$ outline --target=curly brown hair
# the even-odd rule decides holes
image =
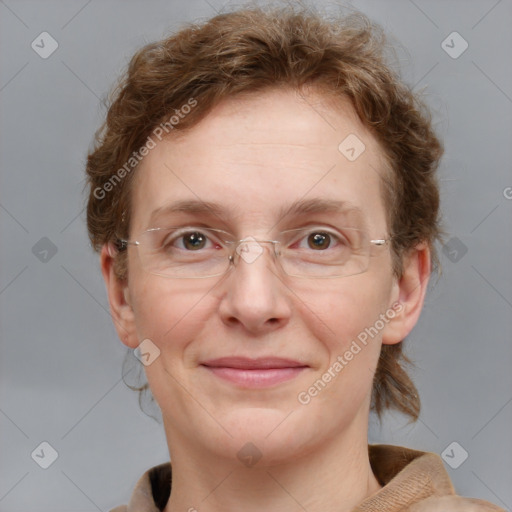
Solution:
[[[250,7],[217,16],[205,22],[186,26],[168,38],[145,46],[133,56],[125,73],[110,98],[106,120],[96,134],[96,143],[87,160],[89,195],[87,207],[87,225],[92,246],[98,252],[104,244],[129,237],[131,183],[145,146],[154,138],[155,130],[182,132],[192,128],[223,100],[273,87],[288,87],[299,91],[310,86],[330,96],[348,98],[361,121],[381,145],[389,170],[382,179],[384,199],[388,213],[388,225],[392,238],[393,270],[397,277],[401,276],[403,256],[422,241],[430,246],[434,265],[438,262],[434,244],[440,237],[439,216],[439,194],[436,172],[443,149],[433,130],[430,113],[423,102],[405,85],[389,63],[385,51],[387,44],[382,29],[358,11],[332,18],[302,7],[285,6],[266,10]],[[382,346],[373,385],[372,408],[380,418],[384,409],[395,408],[415,420],[419,417],[420,403],[416,387],[403,367],[410,362],[403,352],[403,343]],[[116,272],[119,279],[127,279],[126,253],[120,250],[116,258]],[[170,116],[179,117],[179,123],[169,122]]]

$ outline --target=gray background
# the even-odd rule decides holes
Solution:
[[[168,459],[163,427],[140,411],[136,395],[120,380],[125,351],[112,326],[97,257],[88,245],[85,226],[83,182],[85,155],[104,114],[101,101],[133,52],[144,43],[163,37],[184,22],[210,17],[223,8],[220,0],[156,1],[85,0],[49,1],[0,0],[0,107],[1,111],[0,256],[1,355],[0,364],[0,511],[102,511],[126,501],[135,482],[145,469]],[[445,274],[430,291],[421,321],[408,340],[408,352],[418,365],[414,375],[424,404],[418,424],[408,426],[403,418],[388,414],[382,428],[372,419],[369,441],[393,443],[441,453],[455,440],[470,456],[456,469],[446,466],[459,493],[488,499],[510,510],[512,503],[512,402],[511,290],[512,129],[512,4],[511,0],[449,1],[353,1],[353,4],[380,24],[408,50],[400,52],[404,79],[418,90],[426,86],[426,96],[447,149],[441,168],[443,211],[449,242],[442,259]],[[43,60],[30,46],[43,30],[49,32],[60,46],[51,56]],[[46,470],[35,463],[30,454],[45,440],[58,452],[58,459]],[[457,59],[448,55],[440,44],[455,30],[470,44]],[[462,449],[456,446],[449,462],[460,460]],[[461,48],[459,40],[454,40],[452,52]]]

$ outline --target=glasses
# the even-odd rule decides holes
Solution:
[[[142,233],[133,241],[118,239],[117,247],[121,252],[131,245],[137,247],[142,267],[151,274],[169,278],[205,278],[223,275],[242,258],[248,265],[254,262],[264,253],[264,246],[272,245],[275,259],[287,275],[296,277],[313,278],[326,278],[345,277],[360,274],[367,271],[374,248],[385,246],[391,239],[371,239],[365,231],[354,228],[342,228],[312,227],[286,230],[280,233],[277,240],[260,240],[250,237],[239,240],[228,232],[218,229],[198,227],[172,227],[170,228],[151,228]]]

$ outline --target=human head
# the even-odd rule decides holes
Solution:
[[[173,136],[190,131],[224,100],[280,87],[303,91],[315,89],[327,97],[348,99],[361,122],[379,144],[386,161],[386,172],[382,174],[382,192],[387,214],[387,224],[392,237],[393,270],[397,278],[401,276],[403,258],[416,246],[424,242],[431,248],[432,260],[436,261],[434,243],[439,234],[438,217],[439,197],[435,172],[442,150],[423,105],[389,68],[384,55],[385,41],[382,32],[362,15],[356,14],[331,22],[307,11],[287,9],[280,11],[249,9],[220,15],[201,25],[191,25],[165,40],[147,45],[133,57],[126,74],[116,90],[104,125],[98,135],[96,147],[88,158],[87,167],[90,189],[87,217],[90,240],[97,251],[105,244],[130,235],[132,185],[143,149],[168,131]],[[388,407],[398,409],[415,419],[419,412],[419,400],[414,386],[401,364],[405,360],[401,343],[383,346],[374,380],[373,407],[379,414]],[[120,279],[128,279],[127,255],[122,252],[117,255],[116,268]]]

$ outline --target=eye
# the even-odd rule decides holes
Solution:
[[[192,252],[207,248],[218,247],[218,244],[213,245],[213,243],[208,236],[204,232],[196,230],[192,230],[188,231],[181,231],[174,234],[163,241],[162,247],[167,250],[177,249]]]
[[[307,235],[307,241],[308,247],[315,250],[320,250],[324,249],[329,248],[332,242],[331,235],[325,232],[317,232]]]
[[[337,247],[348,246],[348,241],[344,240],[342,236],[334,234],[334,233],[322,230],[316,230],[304,233],[302,237],[297,242],[299,249],[310,249],[316,251],[323,251]]]
[[[196,231],[180,236],[179,240],[181,241],[184,247],[188,250],[196,250],[204,248],[208,240],[206,236],[202,233]]]

